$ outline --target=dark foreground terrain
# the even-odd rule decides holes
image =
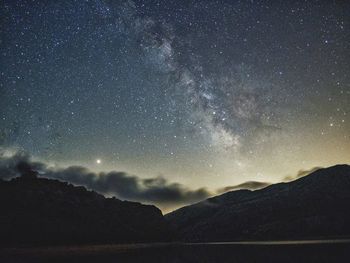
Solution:
[[[145,262],[178,263],[189,262],[214,263],[231,262],[235,263],[252,262],[281,262],[285,263],[292,262],[318,262],[349,262],[350,258],[350,240],[340,242],[336,241],[311,242],[301,243],[300,242],[284,243],[279,242],[273,243],[222,243],[174,244],[170,243],[166,244],[122,245],[112,245],[98,246],[30,249],[6,249],[0,250],[0,262],[13,263],[39,263],[43,262],[62,263],[75,263],[82,262],[87,263]]]
[[[275,184],[257,191],[243,190],[233,191],[206,200],[202,202],[179,209],[167,215],[166,218],[175,228],[180,237],[187,242],[201,242],[247,240],[289,240],[318,239],[346,237],[350,237],[350,215],[349,211],[350,203],[350,165],[338,165],[328,168],[320,169],[304,177],[292,182]]]
[[[349,211],[350,197],[350,165],[339,165],[319,170],[292,182],[272,185],[260,190],[253,191],[245,190],[233,191],[175,211],[164,217],[159,209],[154,206],[108,198],[82,187],[72,185],[68,183],[41,177],[26,164],[18,164],[18,170],[21,175],[8,181],[0,180],[0,247],[14,248],[27,247],[86,245],[101,244],[121,244],[167,242],[175,241],[186,242],[204,242],[254,240],[306,240],[345,239],[350,237],[350,215]],[[217,249],[222,250],[218,255],[236,255],[237,244],[233,246],[225,244],[218,247],[214,245],[182,246],[151,246],[145,250],[141,249],[138,254],[146,253],[145,258],[154,253],[160,258],[164,255],[177,258],[182,254],[200,255],[205,252],[210,259],[217,254]],[[251,244],[241,249],[248,252],[246,256],[256,256],[271,250],[279,256],[279,251],[295,249],[296,254],[319,248],[321,253],[331,252],[344,246],[338,244],[299,246],[280,247],[275,251],[275,247],[256,248]],[[122,255],[118,248],[118,257]],[[100,256],[107,256],[104,252]],[[173,257],[169,250],[174,252]],[[326,246],[324,251],[322,246]]]
[[[107,198],[93,191],[89,191],[84,187],[74,186],[65,182],[43,178],[38,178],[35,171],[31,171],[25,164],[20,164],[19,169],[23,176],[7,181],[0,180],[0,247],[37,246],[83,244],[126,243],[145,242],[162,242],[170,240],[169,228],[160,210],[154,206],[119,200],[115,198]]]

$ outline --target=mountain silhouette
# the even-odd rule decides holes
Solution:
[[[108,198],[80,186],[75,186],[62,181],[38,177],[38,173],[32,170],[30,166],[20,163],[17,168],[22,175],[9,181],[0,180],[0,246],[23,246],[122,243],[153,242],[165,242],[175,240],[198,242],[216,241],[289,239],[334,238],[350,237],[350,214],[348,210],[350,202],[350,165],[339,165],[319,170],[292,182],[275,184],[256,191],[244,190],[232,191],[180,209],[168,214],[164,218],[160,210],[154,206]]]
[[[318,170],[297,180],[287,183],[278,183],[256,191],[244,190],[232,191],[177,210],[166,215],[166,219],[174,226],[176,231],[183,240],[196,242],[217,241],[252,240],[328,238],[350,237],[350,231],[350,165],[337,165],[332,167]]]
[[[78,187],[61,181],[42,178],[38,178],[36,173],[24,164],[20,164],[18,168],[23,175],[8,181],[0,180],[0,246],[37,245],[74,244],[93,243],[122,243],[166,241],[170,238],[169,228],[160,210],[154,206],[119,200],[115,198],[107,198],[92,191],[88,191],[83,187]]]

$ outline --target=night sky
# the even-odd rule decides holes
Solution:
[[[89,0],[64,1],[28,1],[6,0],[1,2],[0,55],[0,145],[3,157],[23,151],[33,159],[51,167],[78,166],[94,173],[114,171],[125,172],[125,176],[140,180],[139,186],[171,185],[190,191],[204,187],[209,192],[250,181],[279,182],[301,170],[350,162],[350,1],[342,1],[128,1]],[[147,202],[158,201],[144,197],[134,199]],[[163,206],[164,211],[171,208],[173,204]],[[145,178],[156,179],[151,185]]]

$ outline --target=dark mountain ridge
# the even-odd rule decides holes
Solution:
[[[309,175],[292,182],[275,184],[259,190],[241,190],[229,192],[177,210],[163,217],[161,211],[154,206],[108,198],[79,186],[74,186],[66,182],[38,177],[37,173],[25,165],[19,165],[18,169],[22,176],[8,181],[0,180],[0,246],[92,244],[149,242],[162,242],[177,240],[196,242],[217,241],[328,238],[350,237],[350,214],[348,210],[350,203],[350,165],[340,165],[318,170]]]
[[[318,170],[306,176],[292,182],[275,184],[262,189],[253,191],[247,190],[232,191],[180,209],[166,215],[166,219],[173,225],[183,240],[196,242],[215,241],[250,240],[297,239],[333,237],[350,237],[350,165],[337,165],[332,167]]]
[[[169,240],[169,228],[160,210],[154,206],[141,204],[136,202],[122,201],[115,198],[107,198],[95,192],[87,190],[83,187],[75,186],[61,181],[43,178],[37,178],[35,172],[30,172],[9,181],[0,180],[0,246],[34,245],[74,244],[93,243],[113,243],[156,242]]]

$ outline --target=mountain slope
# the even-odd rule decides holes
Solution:
[[[275,184],[260,190],[253,191],[245,190],[232,191],[180,209],[166,215],[166,219],[172,224],[183,239],[189,241],[221,241],[262,239],[266,240],[277,239],[296,239],[350,236],[350,165],[338,165],[329,168],[317,170],[309,175],[292,182]]]
[[[107,243],[166,241],[169,236],[169,229],[159,209],[154,206],[144,205],[138,203],[123,201],[113,198],[106,198],[101,195],[91,191],[87,191],[84,187],[77,187],[60,181],[41,178],[37,178],[34,174],[11,179],[11,181],[0,181],[0,246],[55,244]]]

